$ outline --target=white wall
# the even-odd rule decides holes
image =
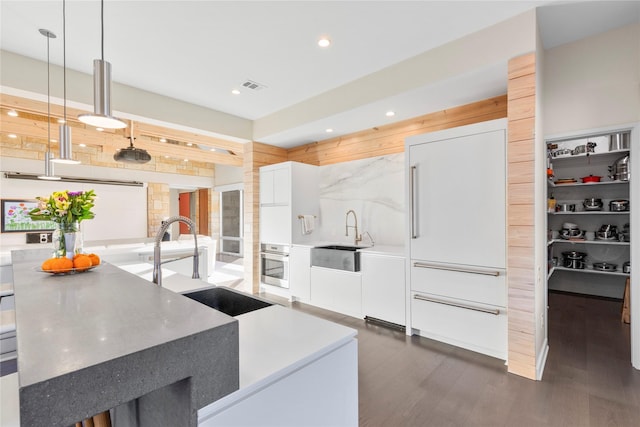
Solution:
[[[95,219],[83,221],[81,225],[85,241],[127,238],[146,238],[147,232],[147,188],[96,184],[84,184],[68,182],[7,179],[3,175],[0,179],[1,190],[0,194],[3,199],[34,199],[38,196],[46,197],[54,191],[68,190],[73,191],[85,191],[93,189],[97,196],[94,209]],[[5,250],[17,245],[22,245],[26,243],[26,233],[0,233],[0,247]]]
[[[391,155],[324,166],[319,167],[321,239],[327,241],[353,243],[354,230],[350,228],[349,237],[345,236],[346,211],[353,209],[357,215],[359,232],[369,231],[377,245],[404,245],[404,153]],[[365,237],[362,244],[368,244],[369,240]],[[353,226],[353,218],[350,216],[349,223]]]
[[[614,125],[631,123],[640,120],[640,24],[627,26],[545,51],[543,104],[544,133],[550,135],[599,128]]]
[[[2,173],[0,192],[1,198],[33,199],[37,196],[46,196],[52,192],[66,189],[71,191],[94,189],[99,197],[95,208],[96,218],[82,223],[85,241],[130,238],[147,238],[147,187],[130,187],[96,184],[84,184],[55,181],[37,181],[10,179],[4,178],[4,172],[16,172],[30,174],[40,174],[44,172],[44,162],[35,160],[0,157],[0,169]],[[172,186],[180,186],[206,188],[213,188],[213,179],[208,177],[198,177],[174,174],[149,172],[120,168],[109,168],[90,166],[82,165],[55,165],[55,174],[61,176],[146,182],[166,183]],[[1,233],[0,238],[0,246],[4,251],[14,246],[25,244],[25,233]],[[177,195],[175,208],[177,215]]]
[[[218,186],[243,183],[243,168],[239,167],[223,165],[215,165],[215,185]]]

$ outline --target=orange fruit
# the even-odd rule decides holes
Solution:
[[[78,270],[81,271],[85,270],[92,266],[92,262],[90,257],[84,254],[76,254],[78,255],[74,256],[73,263],[73,267]]]
[[[51,270],[52,269],[52,265],[56,258],[49,258],[43,262],[41,266],[42,270],[47,271]]]
[[[92,264],[92,266],[95,266],[100,265],[101,261],[99,256],[96,254],[92,253],[88,254],[88,255],[91,260]]]
[[[65,257],[59,257],[61,258],[56,258],[52,261],[51,266],[51,271],[58,272],[65,272],[71,270],[73,267],[73,261]]]

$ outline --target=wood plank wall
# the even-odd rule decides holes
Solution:
[[[404,152],[404,139],[410,136],[496,119],[507,117],[507,95],[501,95],[496,97],[432,113],[396,123],[377,127],[343,136],[300,146],[289,149],[288,154],[288,160],[322,166],[337,163]]]
[[[244,149],[244,220],[245,224],[244,231],[244,281],[252,284],[252,290],[255,294],[259,292],[259,196],[259,167],[287,161],[287,149],[276,147],[256,142],[246,143]]]
[[[507,157],[508,179],[507,202],[507,241],[508,321],[508,372],[532,379],[536,379],[535,316],[535,226],[534,219],[535,203],[534,182],[535,162],[534,158],[535,110],[535,54],[531,53],[510,60],[508,67],[508,134]]]

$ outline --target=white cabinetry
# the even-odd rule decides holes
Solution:
[[[261,171],[260,178],[260,202],[261,206],[272,205],[285,205],[289,204],[290,196],[290,168],[285,164],[280,164],[280,167],[269,170]]]
[[[310,263],[311,253],[311,247],[307,246],[301,246],[293,245],[290,250],[290,254],[289,258],[290,262],[290,290],[292,299],[298,300],[305,303],[309,303],[311,295],[311,267]]]
[[[311,269],[311,300],[313,305],[323,308],[359,318],[362,318],[362,288],[361,273],[313,266]]]
[[[407,333],[414,333],[503,359],[507,357],[506,261],[506,120],[502,119],[411,137],[406,140],[407,200],[408,210],[406,240],[410,256],[407,263],[409,310]]]
[[[612,212],[608,203],[612,200],[630,200],[630,207],[634,207],[629,180],[615,180],[610,177],[609,168],[615,161],[630,154],[629,150],[617,151],[608,151],[609,135],[594,135],[596,136],[557,140],[547,140],[552,153],[564,149],[569,150],[587,142],[596,142],[595,152],[589,154],[568,154],[551,158],[555,178],[548,180],[548,196],[553,196],[557,204],[575,205],[575,211],[563,212],[552,211],[548,213],[547,224],[550,236],[548,244],[548,289],[557,290],[615,298],[622,298],[626,279],[630,275],[623,272],[623,264],[631,259],[631,241],[621,241],[616,235],[608,239],[599,239],[596,233],[604,225],[614,225],[620,233],[626,224],[630,224],[631,211]],[[568,268],[564,265],[563,252],[575,251],[587,254],[583,269]],[[563,239],[558,235],[565,223],[574,223],[585,235],[578,238]],[[584,208],[583,201],[588,198],[602,199],[603,206],[601,210],[589,210]],[[593,265],[602,262],[617,265],[615,271],[600,271]],[[601,182],[582,183],[581,178],[589,175],[601,176]],[[568,182],[563,180],[574,180],[577,182]]]
[[[367,317],[371,317],[400,325],[405,325],[405,306],[406,302],[405,289],[405,258],[401,257],[372,254],[361,252],[362,296],[362,314]]]
[[[318,236],[313,234],[302,234],[302,225],[298,215],[319,215],[319,201],[318,170],[316,166],[293,162],[286,162],[260,167],[260,242],[267,243],[289,244],[296,243],[308,243]]]

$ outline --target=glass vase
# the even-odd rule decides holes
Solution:
[[[53,248],[53,257],[65,257],[72,259],[77,254],[83,252],[83,238],[79,221],[75,221],[71,222],[66,222],[58,223],[56,230],[55,229],[52,236]]]

